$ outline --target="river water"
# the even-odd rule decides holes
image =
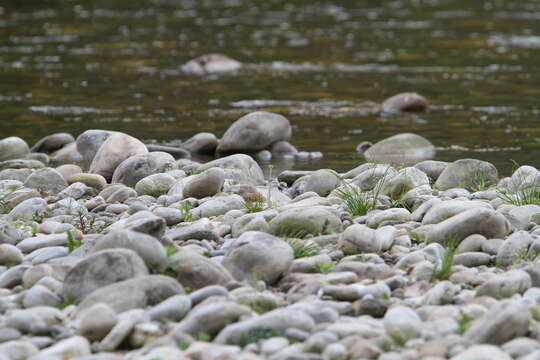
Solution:
[[[17,135],[31,143],[50,133],[64,131],[77,135],[86,129],[99,128],[123,131],[146,141],[184,140],[201,131],[213,132],[219,137],[232,122],[247,112],[261,109],[281,113],[290,119],[293,125],[292,143],[301,150],[323,152],[323,159],[289,164],[298,169],[332,168],[341,172],[363,163],[363,157],[355,152],[356,145],[365,140],[374,142],[401,132],[415,132],[429,139],[437,146],[437,159],[450,161],[467,157],[489,160],[505,173],[513,167],[511,160],[521,164],[540,165],[540,102],[540,1],[523,0],[473,1],[429,0],[401,1],[349,0],[335,1],[287,0],[105,0],[85,1],[61,0],[3,0],[0,4],[0,137]],[[205,53],[223,53],[246,64],[246,68],[237,74],[201,77],[182,74],[180,64]],[[403,91],[416,91],[429,98],[433,105],[430,112],[420,115],[382,116],[373,109],[386,98]]]

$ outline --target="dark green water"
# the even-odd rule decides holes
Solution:
[[[540,142],[540,103],[540,0],[458,1],[443,0],[417,1],[205,0],[121,0],[110,1],[28,0],[3,0],[0,5],[0,137],[18,135],[31,143],[52,132],[67,131],[76,135],[88,128],[117,129],[146,140],[185,139],[200,131],[209,131],[221,136],[229,124],[248,111],[263,109],[285,114],[294,125],[293,143],[301,150],[324,152],[324,158],[319,161],[295,164],[296,168],[333,168],[340,171],[350,169],[363,161],[354,149],[361,140],[376,141],[400,132],[415,132],[429,138],[439,149],[436,158],[444,160],[472,157],[491,161],[506,173],[512,166],[509,160],[539,166]],[[194,57],[211,52],[222,53],[250,65],[237,75],[198,77],[183,74],[178,70],[181,64]],[[418,116],[382,117],[372,111],[373,103],[379,103],[387,97],[403,91],[416,91],[428,97],[434,105],[429,113]]]

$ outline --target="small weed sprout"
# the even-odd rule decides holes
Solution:
[[[330,272],[335,265],[335,262],[330,262],[328,263],[317,263],[316,266],[319,273],[321,273],[326,274]]]
[[[77,211],[78,218],[77,219],[78,225],[77,227],[84,233],[82,234],[87,234],[91,232],[96,230],[94,226],[95,224],[95,217],[85,212],[82,208],[78,208]]]
[[[67,239],[67,243],[68,249],[70,253],[74,251],[75,249],[79,248],[82,244],[81,240],[75,238],[71,230],[67,230],[69,231],[66,231]]]
[[[441,264],[436,264],[434,272],[433,271],[432,281],[439,281],[448,280],[451,276],[454,259],[458,245],[457,241],[453,240],[447,240],[445,243],[445,252]]]
[[[178,348],[183,351],[187,350],[191,344],[186,340],[180,340],[178,344]]]
[[[409,236],[410,236],[411,242],[414,244],[421,244],[425,242],[425,235],[415,232],[411,232]]]
[[[245,333],[237,342],[230,345],[237,345],[243,348],[248,345],[254,343],[258,343],[259,341],[275,337],[287,337],[283,332],[270,328],[253,328]]]
[[[458,328],[457,330],[458,334],[463,334],[466,332],[470,325],[473,319],[468,315],[462,311],[461,310],[460,315],[460,316],[458,320]]]
[[[253,311],[258,312],[256,313],[262,314],[274,309],[276,304],[272,301],[263,297],[257,297],[252,299],[249,303],[249,305]]]
[[[302,239],[309,235],[307,231],[300,229],[293,229],[287,226],[282,226],[277,230],[275,235],[282,238],[291,239]]]
[[[255,270],[250,277],[249,282],[250,286],[254,289],[259,292],[263,292],[266,288],[266,286],[263,280],[262,279],[263,277],[261,273],[257,270]]]
[[[209,334],[205,333],[198,333],[196,339],[197,337],[197,341],[203,342],[207,342],[211,341],[211,336]]]
[[[289,238],[284,240],[290,245],[294,252],[294,256],[296,259],[300,258],[309,257],[317,255],[320,250],[320,246],[314,242],[301,240],[296,238]]]
[[[191,222],[193,221],[193,217],[191,213],[192,208],[193,209],[192,205],[188,202],[183,202],[185,203],[182,203],[179,210],[181,211],[181,216],[183,217],[183,221],[186,222]]]
[[[78,305],[78,303],[74,298],[70,292],[66,292],[68,293],[64,294],[62,303],[61,303],[56,307],[60,310],[62,310],[66,308],[71,305]]]
[[[170,257],[177,253],[178,250],[177,249],[174,245],[165,245],[165,248],[167,257]]]

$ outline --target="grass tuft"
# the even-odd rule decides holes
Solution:
[[[436,264],[434,272],[433,271],[432,281],[440,281],[447,280],[450,278],[452,271],[454,259],[458,245],[457,241],[453,240],[447,240],[445,243],[445,251],[440,267]]]
[[[361,216],[365,215],[374,208],[377,200],[371,197],[368,192],[364,192],[358,187],[349,185],[342,189],[336,190],[336,195],[341,198],[344,202],[344,209],[348,212],[353,216]]]
[[[310,241],[301,240],[292,238],[284,239],[290,245],[293,250],[295,258],[300,258],[309,257],[317,255],[320,249],[319,245]]]
[[[508,186],[496,190],[498,198],[507,204],[518,206],[536,204],[540,204],[540,188],[536,184],[540,181],[539,176],[537,173],[532,181],[527,181],[526,175],[520,175],[512,184],[515,189],[513,192]],[[518,167],[520,165],[514,162],[514,166]]]
[[[193,208],[193,207],[189,202],[185,202],[181,204],[180,209],[183,220],[183,222],[191,222],[193,221],[193,217],[191,213],[191,211]]]
[[[172,256],[178,252],[178,249],[173,245],[165,245],[165,248],[167,257],[171,257]]]
[[[330,272],[333,267],[335,266],[335,262],[330,262],[328,263],[317,263],[316,265],[318,272],[326,274]]]
[[[353,216],[362,216],[367,214],[368,212],[376,207],[383,187],[386,181],[389,171],[392,168],[387,167],[385,172],[379,179],[371,192],[363,191],[358,187],[347,183],[342,179],[340,178],[344,186],[341,188],[336,190],[336,195],[344,201],[344,209]]]
[[[74,251],[75,249],[79,248],[82,244],[81,240],[75,238],[72,232],[73,231],[68,230],[67,232],[66,230],[67,237],[67,241],[68,249],[70,253]]]
[[[410,232],[409,236],[413,244],[421,244],[425,242],[425,235],[417,233],[418,232]]]
[[[237,345],[243,348],[248,345],[253,343],[257,343],[262,340],[268,339],[274,337],[286,337],[284,333],[280,331],[270,328],[255,328],[246,332],[236,343],[230,345]]]
[[[478,168],[480,169],[477,169],[473,178],[469,179],[469,186],[472,192],[484,191],[489,189],[491,184],[490,183],[487,177],[487,173],[484,169]]]
[[[63,301],[56,307],[60,310],[62,310],[66,308],[71,305],[78,305],[78,303],[71,294],[72,293],[68,292],[63,296]]]
[[[458,334],[463,334],[466,332],[470,325],[473,319],[465,313],[461,311],[460,314],[460,316],[458,320],[458,328],[457,330]]]
[[[249,201],[247,200],[243,202],[244,209],[245,208],[246,209],[248,213],[254,213],[262,211],[265,209],[265,203],[262,201]]]

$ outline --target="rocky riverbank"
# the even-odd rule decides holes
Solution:
[[[260,165],[243,151],[265,159],[301,156],[292,144],[289,120],[277,114],[258,112],[246,115],[233,124],[221,139],[210,133],[201,133],[175,147],[145,143],[124,133],[90,129],[76,138],[69,134],[52,134],[30,148],[23,139],[11,137],[0,140],[0,360],[139,359],[151,360],[205,359],[381,359],[527,360],[540,359],[540,224],[540,173],[533,167],[521,166],[509,177],[501,178],[492,163],[467,158],[450,163],[428,160],[434,156],[434,145],[416,134],[401,134],[362,150],[371,161],[341,174],[332,170],[271,172],[266,179]],[[223,156],[202,165],[189,159],[193,153],[213,153],[217,150]],[[395,163],[396,157],[409,165],[385,165],[388,156]]]

